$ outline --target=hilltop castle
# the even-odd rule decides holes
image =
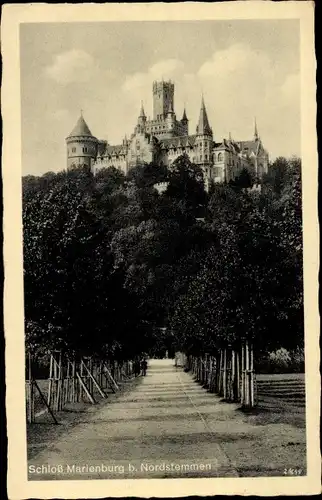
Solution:
[[[269,156],[262,143],[257,130],[256,121],[253,140],[239,141],[231,139],[224,139],[220,142],[215,141],[212,129],[209,124],[207,113],[203,97],[201,101],[200,115],[195,134],[189,135],[187,114],[185,109],[181,120],[177,120],[174,110],[174,83],[170,81],[153,82],[153,120],[147,120],[142,102],[141,108],[134,131],[129,139],[125,136],[121,145],[111,145],[106,141],[100,140],[93,136],[82,115],[78,120],[75,127],[66,139],[67,149],[67,168],[79,165],[86,165],[91,168],[94,173],[100,168],[113,166],[120,169],[126,174],[131,167],[144,163],[153,163],[169,166],[180,155],[187,154],[192,162],[202,166],[207,187],[211,181],[218,182],[227,182],[234,179],[245,168],[259,180],[268,169]]]

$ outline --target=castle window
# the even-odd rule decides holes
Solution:
[[[222,153],[218,153],[218,162],[224,161],[223,160],[223,154]]]
[[[83,147],[83,153],[87,153],[88,152],[88,148],[87,147]]]
[[[72,153],[75,153],[76,151],[76,147],[73,147],[72,149]]]

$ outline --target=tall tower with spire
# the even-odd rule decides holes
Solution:
[[[213,133],[211,127],[210,127],[207,114],[203,96],[202,94],[201,107],[199,116],[199,120],[196,129],[197,135],[203,135],[212,137]]]
[[[211,176],[212,157],[213,143],[213,133],[211,128],[209,124],[207,113],[203,96],[202,95],[201,105],[198,124],[196,130],[196,141],[197,145],[196,158],[196,163],[200,165],[203,169],[206,183],[206,186],[208,186]]]
[[[80,116],[72,131],[66,139],[67,153],[67,168],[70,168],[78,166],[87,166],[91,169],[97,155],[97,148],[98,142],[97,138],[93,136],[87,124],[84,119],[82,110]]]

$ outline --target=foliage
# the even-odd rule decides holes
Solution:
[[[256,372],[261,373],[304,373],[304,349],[299,347],[293,350],[288,350],[282,347],[274,351],[266,353],[258,358],[256,362]]]
[[[136,166],[125,176],[115,168],[102,169],[94,177],[87,167],[55,173],[50,172],[41,177],[27,176],[23,180],[24,270],[26,333],[26,344],[33,352],[52,347],[92,354],[129,357],[144,351],[160,352],[174,343],[179,349],[191,352],[216,351],[220,346],[239,343],[241,338],[251,338],[258,352],[272,352],[281,347],[291,350],[303,347],[303,308],[301,186],[300,163],[298,159],[276,159],[263,183],[261,194],[246,190],[252,180],[243,172],[234,184],[213,185],[207,194],[204,187],[202,170],[183,155],[174,162],[169,170],[152,164]],[[153,186],[164,179],[168,182],[166,191],[159,193]]]

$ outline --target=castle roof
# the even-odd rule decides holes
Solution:
[[[125,145],[107,145],[104,152],[104,155],[114,155],[125,154],[126,152],[126,148],[123,146]]]
[[[93,136],[87,124],[84,119],[82,113],[72,131],[69,135],[68,137],[87,136],[93,137]]]
[[[106,140],[101,140],[99,141],[98,142],[98,148],[97,153],[98,151],[98,156],[102,156],[103,155],[105,150],[106,150],[107,144],[108,144]]]
[[[242,153],[249,154],[253,153],[257,155],[259,150],[260,145],[260,141],[258,140],[252,140],[250,141],[238,141],[238,144]]]
[[[168,138],[164,138],[159,139],[159,142],[162,149],[169,149],[183,147],[193,147],[195,143],[196,137],[196,135],[191,135],[189,136],[180,136]]]
[[[184,107],[183,116],[181,120],[181,122],[187,122],[188,120],[186,113],[186,109]]]
[[[144,110],[143,101],[141,101],[141,108],[139,117],[146,118],[146,116]]]
[[[212,135],[212,130],[209,124],[209,123],[205,106],[204,99],[202,96],[201,108],[200,111],[199,119],[196,131],[197,131],[197,134],[210,135]]]
[[[247,141],[241,141],[229,140],[223,139],[223,141],[218,143],[214,143],[214,150],[223,150],[230,151],[234,153],[240,153],[248,156],[252,154],[257,156],[261,150],[265,152],[260,139]]]

